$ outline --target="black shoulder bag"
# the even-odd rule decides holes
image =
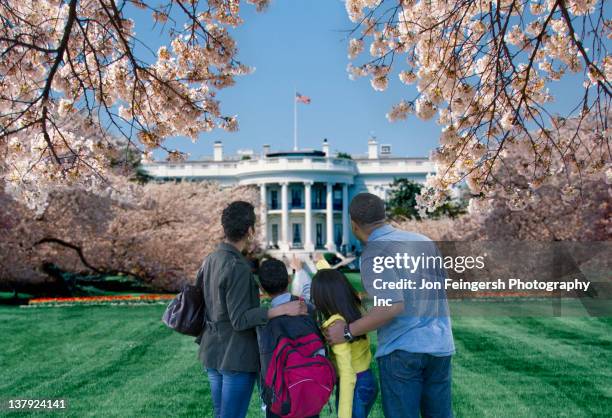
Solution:
[[[197,275],[196,285],[185,284],[180,292],[169,304],[162,317],[162,322],[170,328],[182,334],[191,336],[200,337],[203,331],[205,306],[203,295],[203,273],[204,265],[202,265]]]

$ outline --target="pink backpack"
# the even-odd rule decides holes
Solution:
[[[303,418],[319,414],[330,398],[336,379],[334,368],[329,359],[320,354],[324,349],[324,345],[320,336],[315,333],[313,333],[294,339],[285,337],[281,338],[273,353],[265,378],[263,391],[269,408],[275,414],[289,418]]]

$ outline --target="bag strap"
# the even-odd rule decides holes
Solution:
[[[204,307],[203,312],[203,318],[202,331],[199,337],[200,341],[206,327],[206,324],[208,321],[206,309],[207,304],[204,298],[204,291],[203,287],[204,277],[204,270],[206,263],[206,257],[200,267],[197,273],[196,278],[196,282],[195,284],[198,289],[200,289],[202,295],[202,299]]]
[[[206,258],[202,263],[196,275],[196,281],[195,285],[199,288],[203,290],[203,272],[206,260]]]

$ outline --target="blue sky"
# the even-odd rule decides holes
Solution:
[[[386,92],[373,91],[367,78],[350,81],[345,68],[348,64],[346,31],[352,27],[341,0],[273,0],[267,11],[258,14],[252,6],[243,4],[241,16],[245,19],[245,24],[232,31],[239,48],[238,58],[246,64],[257,68],[253,74],[238,78],[236,85],[220,92],[221,110],[226,115],[238,115],[240,130],[231,134],[218,130],[202,135],[196,144],[184,138],[171,138],[166,145],[190,153],[192,159],[211,154],[213,141],[222,140],[228,153],[250,148],[258,152],[263,144],[270,144],[273,150],[287,150],[293,147],[293,99],[294,89],[312,99],[311,105],[298,104],[298,135],[300,148],[319,148],[323,138],[328,138],[332,149],[357,154],[366,153],[368,137],[373,133],[381,143],[390,143],[394,154],[405,156],[426,156],[437,144],[440,126],[433,120],[427,122],[411,117],[405,121],[390,123],[385,116],[390,107],[404,98],[411,99],[415,97],[415,89],[401,84],[396,76],[392,76]],[[581,77],[572,77],[558,83],[551,91],[560,95],[550,109],[556,111],[575,101],[577,92],[581,90]],[[159,29],[154,29],[151,18],[142,14],[129,13],[135,19],[137,36],[154,49],[168,40],[159,36]]]

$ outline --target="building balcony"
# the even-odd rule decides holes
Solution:
[[[319,157],[289,158],[285,157],[279,157],[275,158],[268,158],[253,160],[244,160],[237,163],[236,168],[236,175],[241,176],[257,174],[285,172],[290,171],[297,172],[304,171],[309,172],[316,171],[320,171],[351,174],[355,174],[355,164],[352,160],[335,158]]]
[[[384,159],[355,159],[356,168],[359,174],[398,174],[411,173],[426,174],[435,172],[435,164],[427,158],[388,158]]]
[[[326,157],[305,157],[299,158],[278,157],[274,158],[263,158],[250,160],[232,161],[190,161],[175,163],[160,162],[142,165],[150,175],[161,176],[183,176],[204,177],[230,175],[241,177],[257,174],[287,172],[288,171],[307,172],[318,171],[351,174],[355,174],[355,164],[352,160]]]
[[[435,164],[426,158],[359,159],[354,160],[324,157],[310,157],[273,157],[248,160],[198,161],[191,161],[172,163],[160,162],[143,165],[144,170],[153,177],[162,178],[213,179],[218,180],[227,179],[228,182],[237,180],[241,183],[246,184],[258,183],[260,178],[265,182],[273,182],[277,178],[285,178],[290,172],[299,181],[300,173],[308,174],[309,178],[318,181],[345,181],[356,175],[403,175],[407,173],[424,175],[435,172]]]

